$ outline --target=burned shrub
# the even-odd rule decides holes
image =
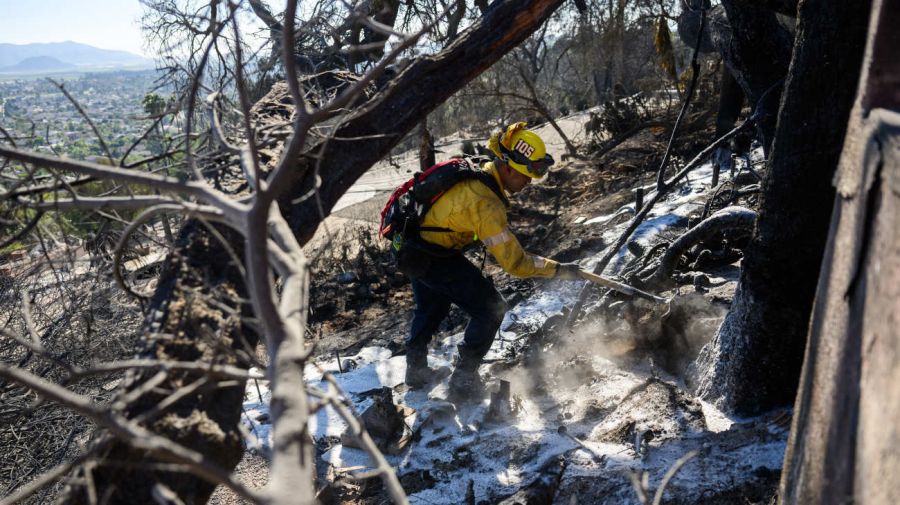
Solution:
[[[651,116],[650,107],[646,99],[640,93],[617,100],[612,100],[605,102],[597,113],[591,113],[589,121],[585,124],[585,129],[590,135],[590,151],[600,149],[605,141],[610,138],[615,138],[632,130],[641,124],[649,120]]]

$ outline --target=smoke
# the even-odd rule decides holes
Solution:
[[[660,357],[670,372],[683,375],[687,366],[696,358],[703,346],[713,338],[727,311],[727,307],[722,304],[717,304],[697,292],[679,296],[673,300],[669,315],[664,318],[661,335]]]
[[[511,383],[514,394],[526,398],[563,395],[584,386],[607,380],[610,375],[647,368],[649,362],[673,375],[682,376],[705,343],[713,337],[727,310],[725,306],[713,302],[699,293],[676,296],[669,306],[627,302],[616,305],[610,310],[589,312],[587,320],[572,330],[560,325],[544,329],[543,337],[531,344],[540,348],[530,350],[531,356],[525,367],[518,367],[504,374]]]
[[[631,327],[626,321],[620,320],[595,319],[572,330],[566,328],[562,325],[544,329],[542,337],[531,344],[538,347],[529,350],[530,354],[523,367],[517,367],[504,373],[505,378],[510,381],[513,394],[521,398],[527,398],[538,402],[542,399],[568,397],[571,392],[587,385],[594,384],[617,372],[619,365],[615,361],[627,355],[634,347]],[[569,398],[561,410],[569,412],[583,412],[589,405],[576,398],[574,402]]]

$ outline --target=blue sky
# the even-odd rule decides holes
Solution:
[[[123,50],[137,54],[145,54],[138,21],[143,10],[138,0],[0,0],[0,43],[24,44],[38,42],[49,42],[74,41],[106,49]]]

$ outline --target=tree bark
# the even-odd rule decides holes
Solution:
[[[786,76],[791,59],[791,48],[794,36],[781,24],[773,11],[736,0],[723,0],[721,6],[710,11],[710,26],[713,45],[721,55],[728,70],[739,84],[750,104],[755,104],[770,87]],[[758,127],[764,150],[768,155],[775,132],[776,116],[772,115],[759,122]],[[771,104],[778,103],[779,93],[774,93],[770,95]],[[768,110],[775,110],[774,106],[767,103],[762,105]]]
[[[786,16],[793,17],[797,16],[798,0],[738,0],[742,3],[767,9]]]
[[[727,67],[721,68],[720,89],[720,97],[717,111],[715,137],[718,138],[733,128],[740,114],[744,101],[744,92]]]
[[[831,180],[837,164],[860,69],[869,10],[869,2],[851,4],[840,0],[805,0],[800,4],[797,40],[779,115],[777,132],[762,190],[761,208],[754,236],[746,252],[739,285],[731,308],[715,337],[703,350],[694,366],[699,374],[698,393],[723,407],[744,414],[752,414],[792,402],[796,391],[818,272],[828,230],[829,212],[834,195]],[[827,76],[828,86],[823,86],[823,76]]]
[[[819,280],[791,434],[788,443],[779,496],[782,504],[891,504],[900,502],[900,452],[895,444],[900,436],[900,364],[900,340],[897,329],[900,324],[900,210],[900,102],[897,92],[900,69],[894,52],[900,41],[896,27],[900,19],[900,8],[876,0],[866,58],[867,64],[851,118],[836,181],[837,189],[828,242]]]
[[[499,0],[480,21],[461,34],[453,44],[440,53],[418,59],[367,102],[360,105],[332,140],[308,150],[322,160],[320,196],[327,214],[340,196],[367,170],[381,158],[436,107],[535,31],[559,6],[563,0]],[[260,337],[239,324],[247,294],[240,274],[230,265],[228,253],[222,243],[195,221],[183,229],[178,248],[169,258],[150,308],[145,333],[152,337],[142,354],[163,359],[211,361],[218,359],[233,360],[244,352],[251,352]],[[238,427],[243,391],[241,385],[220,389],[204,389],[179,401],[175,409],[150,428],[216,459],[225,469],[233,469],[244,452]],[[164,463],[150,454],[132,449],[126,441],[118,441],[102,455],[99,465],[79,470],[91,473],[98,495],[106,498],[105,503],[153,503],[152,490],[157,481],[165,484],[186,503],[206,503],[215,485],[184,473],[149,469],[150,465]],[[316,178],[308,159],[303,156],[295,161],[296,176],[279,203],[301,244],[310,239],[323,218],[313,198],[298,205],[290,203],[308,193]],[[176,390],[192,378],[179,375],[158,387]],[[221,229],[230,248],[240,253],[242,239]],[[155,398],[149,396],[129,413],[136,416],[151,405]],[[71,503],[81,503],[88,499],[83,491],[75,490],[67,496]],[[205,296],[214,290],[218,301],[229,300],[233,313]],[[237,350],[237,354],[220,352],[229,347]]]

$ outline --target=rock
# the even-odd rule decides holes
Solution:
[[[511,496],[499,502],[499,505],[517,505],[521,504],[536,505],[541,505],[554,503],[554,497],[557,493],[561,479],[565,471],[567,464],[566,460],[564,456],[559,456],[549,460],[540,471],[539,476],[530,483]]]
[[[411,434],[404,420],[411,410],[407,407],[395,405],[391,388],[384,387],[372,394],[375,402],[360,415],[363,425],[380,451],[390,454],[398,454],[407,446],[411,439]],[[361,444],[351,433],[345,432],[341,437],[341,443],[346,446],[362,449]]]
[[[649,441],[651,433],[654,441],[661,441],[683,437],[688,434],[700,432],[706,429],[705,418],[699,403],[676,386],[662,381],[656,378],[651,378],[628,393],[592,432],[590,440],[624,444],[634,444],[635,434],[640,434],[643,441]]]
[[[353,358],[348,358],[341,361],[341,372],[347,372],[358,368],[358,364]]]

